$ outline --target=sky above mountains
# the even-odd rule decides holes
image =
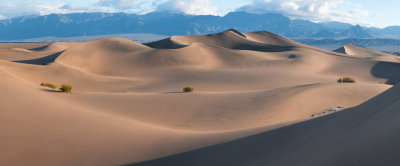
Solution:
[[[297,18],[306,19],[314,21],[338,21],[369,26],[383,27],[393,25],[400,25],[400,19],[396,18],[400,13],[398,9],[400,2],[399,0],[388,0],[384,1],[368,0],[0,0],[0,19],[5,19],[19,16],[30,15],[44,15],[54,13],[98,12],[125,12],[130,13],[143,14],[155,11],[166,11],[183,12],[188,14],[203,15],[209,14],[214,15],[224,15],[229,12],[236,11],[245,11],[253,13],[262,13],[271,12],[283,14],[292,18]]]

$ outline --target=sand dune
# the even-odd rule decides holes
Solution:
[[[242,34],[245,35],[247,39],[260,43],[263,43],[272,45],[291,46],[305,46],[301,44],[289,39],[283,37],[272,33],[267,31],[260,31],[258,32],[254,32],[246,33]]]
[[[36,53],[24,48],[21,48],[17,47],[15,48],[0,48],[0,60],[15,61],[27,60],[31,59],[35,59],[47,56],[48,56],[52,53]]]
[[[285,127],[279,129],[226,143],[160,159],[131,165],[141,166],[148,165],[242,165],[250,166],[255,165],[305,165],[309,166],[330,165],[342,165],[346,166],[357,165],[396,165],[400,164],[398,157],[399,150],[398,135],[399,116],[398,112],[400,87],[396,86],[391,89],[357,107],[324,117]]]
[[[400,62],[400,60],[397,56],[393,55],[387,54],[373,50],[350,44],[349,44],[334,51],[356,57],[364,58],[367,59],[371,59],[380,61],[399,62]]]
[[[288,51],[293,49],[294,45],[288,45],[288,42],[292,44],[296,42],[289,42],[283,38],[277,36],[270,33],[269,34],[265,33],[268,37],[262,38],[260,34],[258,33],[251,34],[255,40],[248,39],[244,34],[232,29],[221,33],[208,35],[188,36],[174,36],[168,39],[160,41],[147,44],[149,46],[155,48],[168,48],[172,45],[176,45],[176,48],[181,48],[178,46],[185,46],[189,45],[193,43],[203,43],[215,46],[233,49],[240,50],[248,50],[270,52],[279,52]],[[275,38],[274,41],[276,42],[268,43],[260,43],[257,41],[265,41],[271,38]]]
[[[95,110],[102,111],[137,120],[150,124],[183,130],[198,131],[218,131],[243,129],[277,125],[281,123],[290,123],[298,121],[310,119],[311,115],[322,110],[339,106],[352,107],[367,100],[385,90],[390,86],[384,85],[379,85],[363,84],[359,85],[319,84],[313,84],[270,90],[264,90],[217,92],[197,92],[193,94],[169,93],[123,94],[92,93],[88,93],[75,97],[66,99],[91,107]],[[204,105],[213,106],[205,109]],[[114,107],[117,105],[121,107]]]
[[[40,90],[38,86],[30,85],[1,70],[0,74],[1,82],[1,114],[0,118],[1,130],[1,150],[0,165],[119,165],[148,158],[152,158],[190,149],[224,141],[233,136],[237,137],[241,134],[227,133],[221,133],[217,135],[212,133],[198,133],[171,129],[150,125],[121,117],[103,113],[78,104],[63,100],[60,93],[51,93]]]
[[[297,165],[329,165],[336,157],[354,153],[360,155],[338,161],[339,165],[353,165],[358,158],[367,157],[374,164],[372,149],[388,140],[388,146],[394,143],[381,127],[371,128],[372,124],[390,128],[391,121],[385,122],[379,114],[393,113],[391,104],[396,104],[397,85],[382,95],[376,96],[400,82],[399,63],[375,52],[352,46],[345,46],[346,52],[333,52],[304,45],[265,31],[244,34],[232,29],[221,33],[200,36],[177,36],[144,45],[120,38],[107,38],[81,43],[60,43],[36,45],[0,45],[0,146],[0,165],[122,165],[126,164],[149,165]],[[50,82],[59,85],[66,83],[72,85],[73,93],[67,94],[39,86],[41,82]],[[329,116],[313,119],[312,115],[337,106],[352,108]],[[358,81],[354,84],[340,84],[335,81],[342,76],[351,76]],[[194,93],[181,93],[184,86],[195,87]],[[358,145],[357,136],[364,136]],[[386,155],[388,161],[398,162]],[[388,137],[377,138],[378,133]],[[315,159],[307,158],[320,154]]]

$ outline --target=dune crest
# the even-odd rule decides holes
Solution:
[[[336,52],[346,54],[350,56],[352,56],[367,59],[371,59],[380,61],[397,62],[397,63],[400,62],[400,60],[397,56],[384,53],[369,49],[358,46],[352,44],[346,45],[334,51]]]
[[[154,48],[160,48],[164,49],[173,48],[181,48],[182,46],[189,45],[192,43],[202,43],[210,45],[215,46],[232,49],[241,50],[248,50],[269,52],[270,51],[283,51],[288,50],[292,47],[301,45],[293,41],[289,42],[289,40],[271,33],[267,32],[241,33],[233,29],[232,29],[219,33],[206,35],[184,36],[174,36],[167,39],[146,44],[147,45]],[[249,39],[246,35],[250,35]]]

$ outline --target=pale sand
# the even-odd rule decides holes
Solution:
[[[398,156],[400,152],[399,133],[400,118],[399,114],[400,100],[399,96],[400,90],[400,85],[396,86],[380,95],[354,108],[342,111],[337,113],[296,124],[229,142],[196,150],[142,163],[132,164],[132,166],[186,165],[199,166],[228,166],[232,165],[243,166],[259,166],[263,165],[284,166],[289,166],[293,165],[300,166],[360,166],[373,166],[380,165],[395,166],[400,164],[400,160]]]
[[[400,62],[400,58],[397,56],[380,52],[373,50],[350,44],[348,45],[346,45],[334,51],[337,52],[346,54],[350,56],[358,57],[366,59],[370,59],[382,61],[396,62]]]
[[[396,72],[400,67],[396,59],[369,58],[375,53],[371,51],[368,57],[354,56],[313,48],[267,32],[242,33],[230,30],[223,33],[203,36],[177,36],[145,46],[125,39],[108,38],[82,43],[57,43],[39,46],[26,45],[2,46],[0,50],[0,159],[0,165],[123,165],[146,161],[148,165],[203,165],[291,165],[295,163],[312,165],[329,162],[337,156],[366,150],[364,156],[360,153],[359,158],[340,159],[340,164],[350,164],[357,159],[374,154],[368,147],[358,149],[351,141],[356,137],[378,132],[380,128],[372,128],[366,134],[362,132],[371,128],[362,127],[347,134],[346,127],[351,129],[354,122],[363,120],[371,112],[386,110],[374,108],[396,98],[395,93],[385,94],[388,101],[380,102],[382,97],[378,97],[356,108],[302,123],[297,123],[310,119],[313,114],[339,106],[354,107],[381,93],[400,81],[400,73]],[[60,93],[38,86],[42,82],[50,82],[59,85],[66,83],[73,85],[73,94]],[[343,76],[352,76],[357,80],[357,84],[337,84],[336,79]],[[194,93],[181,93],[183,86],[195,87]],[[323,155],[323,147],[331,148],[340,143],[336,150],[326,150],[331,157]],[[188,151],[209,147],[192,153]],[[343,143],[344,139],[349,137],[349,143]],[[309,159],[301,162],[299,156]],[[355,56],[358,49],[351,49]],[[153,159],[170,156],[160,160]],[[314,159],[315,154],[322,154]],[[281,128],[290,124],[296,125]]]

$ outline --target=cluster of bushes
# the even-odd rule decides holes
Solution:
[[[65,84],[63,84],[59,90],[63,91],[61,92],[71,93],[72,91],[72,86]],[[51,83],[41,83],[41,87],[42,86],[48,87],[53,89],[57,89],[57,86]]]
[[[336,81],[339,83],[355,83],[356,82],[354,78],[350,77],[342,77],[344,78],[340,78]]]
[[[193,92],[194,90],[194,88],[188,86],[188,87],[183,88],[183,92]]]

